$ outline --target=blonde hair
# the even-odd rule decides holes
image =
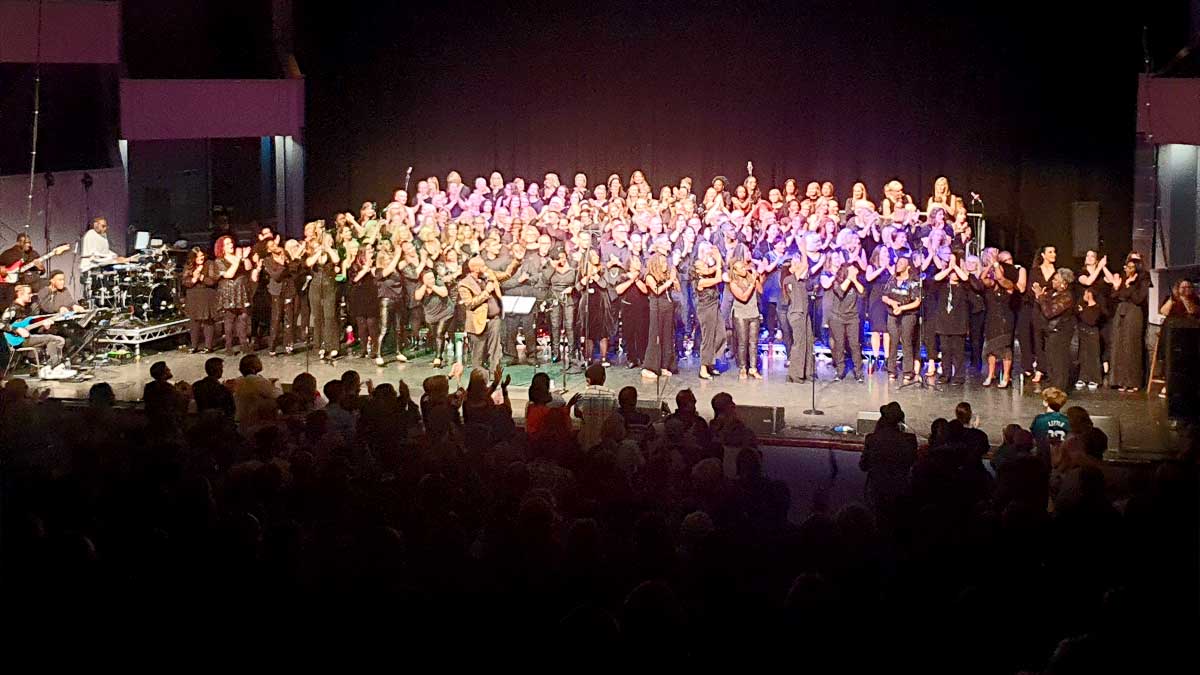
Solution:
[[[658,281],[665,281],[669,274],[669,267],[666,256],[660,253],[656,253],[650,257],[647,263],[647,271]]]

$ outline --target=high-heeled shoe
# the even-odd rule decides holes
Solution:
[[[1002,376],[997,386],[997,389],[1006,389],[1010,387],[1011,383],[1011,378],[1007,379]]]
[[[987,387],[991,386],[993,379],[991,375],[989,375],[982,381],[981,386],[986,387]]]
[[[712,376],[706,367],[702,365],[699,371],[699,378],[703,380],[711,380]]]

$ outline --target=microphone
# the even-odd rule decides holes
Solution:
[[[406,172],[406,176],[410,176],[412,172],[413,168],[412,166],[408,166]]]
[[[976,192],[972,191],[968,193],[970,194],[970,195],[974,201],[982,201],[980,195]]]

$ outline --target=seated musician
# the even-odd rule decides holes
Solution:
[[[33,332],[52,324],[55,319],[51,317],[25,325],[21,325],[23,319],[36,316],[32,302],[32,289],[29,284],[20,283],[15,286],[15,300],[0,316],[0,323],[5,333],[6,340],[11,347],[44,347],[46,351],[46,364],[39,375],[45,378],[63,379],[74,376],[74,371],[70,371],[62,361],[65,341],[61,336]]]
[[[84,312],[84,307],[79,304],[67,288],[67,281],[65,273],[61,270],[52,270],[49,276],[48,285],[40,294],[37,304],[39,312],[45,314],[73,312]]]

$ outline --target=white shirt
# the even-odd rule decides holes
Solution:
[[[96,268],[116,262],[117,254],[111,251],[107,237],[92,229],[83,235],[80,257],[80,272],[86,272]]]

